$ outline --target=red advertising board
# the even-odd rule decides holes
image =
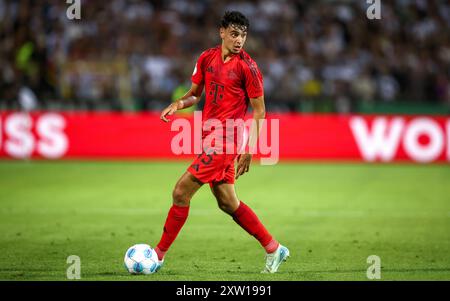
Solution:
[[[161,122],[158,113],[124,113],[42,112],[29,114],[17,112],[2,112],[0,116],[0,158],[88,159],[181,158],[192,158],[196,131],[202,131],[194,115],[178,115],[169,123]],[[445,163],[450,162],[450,116],[426,116],[398,115],[394,116],[366,115],[269,114],[267,118],[267,138],[265,150],[260,148],[260,158],[273,158],[272,163],[285,159],[316,160],[334,160],[380,162],[408,161],[422,163],[438,162]],[[174,145],[179,145],[181,132],[190,133],[192,146],[183,149],[187,151],[174,150]],[[186,147],[187,140],[182,143]]]

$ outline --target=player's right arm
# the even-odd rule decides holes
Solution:
[[[170,105],[162,111],[160,119],[166,122],[171,121],[166,117],[171,115],[178,110],[184,109],[189,107],[199,102],[204,86],[204,65],[205,59],[212,51],[204,51],[200,56],[196,63],[193,73],[191,77],[192,84],[190,89],[185,95],[175,102]]]
[[[169,105],[168,107],[163,110],[161,114],[160,119],[166,122],[171,121],[166,117],[171,115],[177,111],[180,110],[190,107],[195,104],[197,104],[200,100],[203,89],[203,85],[200,85],[193,83],[189,91],[182,97],[178,100]]]

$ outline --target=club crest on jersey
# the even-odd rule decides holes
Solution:
[[[232,80],[237,79],[238,77],[236,73],[232,70],[231,69],[228,73],[228,78]]]
[[[214,68],[211,66],[209,66],[206,71],[210,73],[214,73]]]

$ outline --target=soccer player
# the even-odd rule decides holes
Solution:
[[[166,122],[170,121],[168,117],[176,111],[189,107],[199,102],[204,87],[206,96],[203,112],[203,123],[212,119],[218,119],[225,127],[226,119],[231,120],[243,119],[250,103],[253,110],[253,118],[255,122],[251,129],[248,141],[250,147],[254,147],[260,130],[258,125],[265,117],[265,109],[262,76],[256,64],[243,49],[246,40],[249,23],[248,19],[239,12],[234,11],[225,13],[221,21],[220,32],[222,44],[202,52],[196,64],[192,77],[192,85],[189,91],[180,99],[170,105],[161,112],[161,119]],[[177,236],[188,216],[190,200],[203,184],[209,183],[212,192],[216,199],[221,210],[232,216],[235,222],[257,239],[266,252],[266,262],[263,272],[270,273],[276,273],[281,263],[289,257],[289,250],[278,242],[267,230],[250,207],[237,198],[234,185],[236,178],[249,171],[252,155],[248,153],[239,154],[219,153],[206,149],[197,158],[188,168],[176,184],[172,194],[173,204],[168,213],[161,239],[155,249],[160,261],[158,269],[162,266],[165,254]],[[203,131],[202,138],[207,137],[211,132]],[[236,158],[237,162],[236,173],[234,169]]]

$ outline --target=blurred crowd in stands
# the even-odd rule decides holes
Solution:
[[[352,112],[358,110],[358,106],[381,102],[421,102],[450,106],[450,5],[449,1],[403,0],[381,1],[381,19],[367,19],[366,11],[370,4],[365,0],[346,1],[266,0],[232,1],[195,0],[113,0],[107,1],[81,0],[81,20],[69,20],[66,14],[69,4],[64,0],[0,0],[0,108],[45,109],[78,109],[159,110],[188,90],[195,62],[202,51],[220,43],[218,32],[219,21],[226,10],[239,10],[250,19],[250,29],[245,49],[258,64],[264,75],[266,104],[269,110],[284,111],[313,111]]]

